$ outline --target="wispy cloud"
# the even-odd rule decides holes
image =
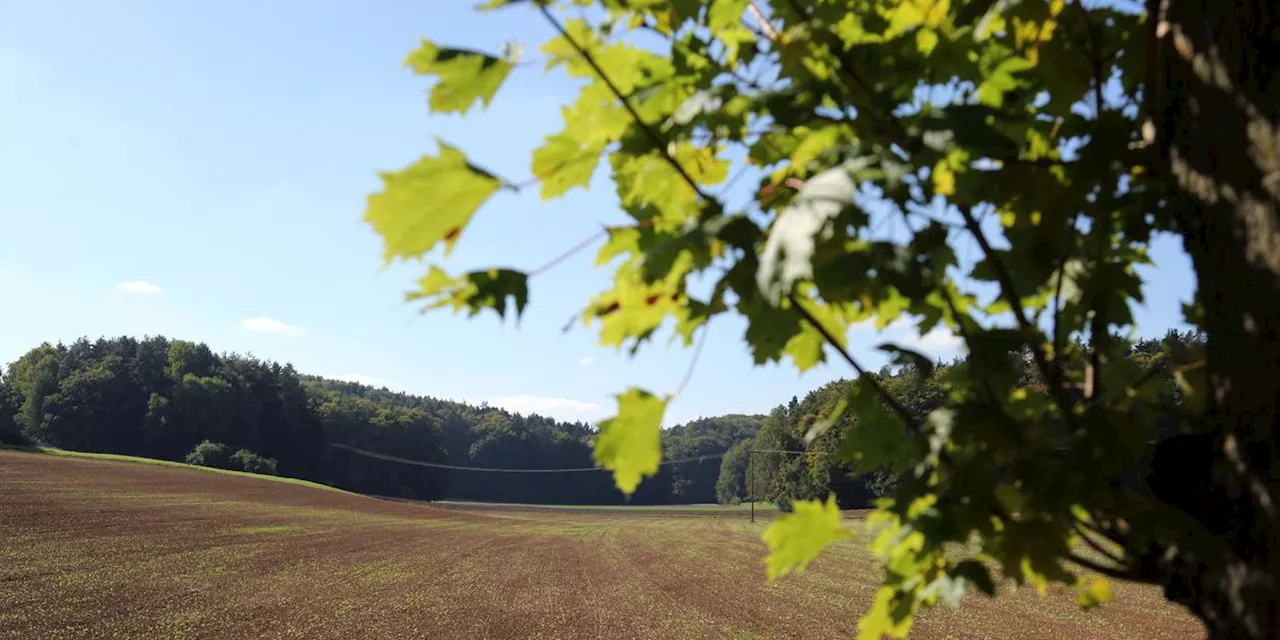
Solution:
[[[891,323],[883,330],[877,332],[872,321],[867,321],[854,326],[854,331],[862,331],[875,332],[879,340],[923,352],[930,357],[940,357],[949,355],[963,346],[963,340],[945,327],[937,327],[922,336],[918,331],[916,324],[908,319],[899,319]]]
[[[288,324],[280,320],[273,318],[259,316],[245,319],[240,323],[240,327],[245,330],[253,332],[278,334],[298,337],[306,334],[306,330],[302,327]]]
[[[913,332],[897,340],[900,344],[936,355],[941,352],[947,352],[957,349],[963,344],[963,340],[948,329],[937,328],[922,336]]]
[[[138,280],[121,282],[115,285],[115,290],[126,293],[131,294],[151,296],[159,296],[164,295],[165,291],[160,287],[147,281]]]
[[[587,356],[579,359],[579,365],[582,367],[590,367],[595,363],[596,359],[592,356]]]
[[[362,374],[326,374],[321,377],[339,381],[356,383],[378,388],[384,387],[389,388],[393,388],[396,386],[393,380],[384,378]]]
[[[528,395],[488,397],[481,402],[516,413],[525,414],[536,414],[564,421],[591,421],[602,416],[602,407],[596,403],[565,398]]]

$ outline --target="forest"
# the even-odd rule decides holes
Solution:
[[[592,459],[593,425],[572,423],[301,374],[291,366],[234,354],[216,354],[205,344],[161,337],[116,338],[35,347],[6,367],[0,380],[0,444],[49,446],[71,450],[123,454],[303,478],[358,492],[392,497],[546,504],[662,504],[735,503],[752,497],[784,507],[792,500],[818,498],[834,493],[843,508],[864,508],[896,487],[899,471],[873,460],[855,463],[836,455],[857,430],[857,411],[845,412],[834,422],[826,419],[853,388],[849,380],[834,381],[777,407],[766,416],[737,414],[699,419],[665,430],[662,442],[665,465],[628,500]],[[967,362],[936,363],[908,358],[874,376],[915,415],[924,416],[939,405],[953,376],[962,375]],[[1168,379],[1168,405],[1172,410],[1181,400],[1173,371],[1155,360],[1164,349],[1202,349],[1202,335],[1172,331],[1161,339],[1136,342],[1129,357],[1133,364]],[[413,461],[490,470],[474,471],[411,464],[364,455],[347,447]],[[1033,366],[1024,366],[1020,385],[1038,385]],[[564,473],[508,472],[503,469],[576,469]],[[1011,353],[1010,359],[1026,361],[1025,354]]]
[[[565,504],[658,504],[715,502],[721,455],[735,444],[755,435],[763,416],[732,415],[700,419],[668,429],[664,435],[664,459],[689,461],[666,465],[629,500],[616,489],[609,472],[595,468],[590,442],[596,430],[586,423],[567,423],[536,415],[522,415],[491,406],[477,406],[301,374],[291,366],[234,354],[215,353],[205,344],[159,337],[121,337],[36,346],[6,367],[0,377],[0,443],[139,456],[296,477],[359,492],[390,497]],[[334,444],[409,460],[485,469],[591,469],[566,473],[477,472],[415,465],[371,457]]]

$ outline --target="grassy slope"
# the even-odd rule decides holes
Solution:
[[[172,461],[116,454],[70,451],[49,447],[19,447],[8,445],[0,445],[0,450],[8,450],[68,457],[118,462],[134,463],[181,468],[203,472],[217,473],[304,486],[348,494],[352,493],[329,485],[289,477],[267,475],[193,465]]]

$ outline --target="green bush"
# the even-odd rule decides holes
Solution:
[[[277,463],[275,459],[263,457],[247,449],[240,449],[229,458],[229,468],[258,474],[273,475],[277,474]]]
[[[205,440],[196,446],[184,459],[187,464],[226,469],[232,468],[228,465],[230,450],[226,445]]]

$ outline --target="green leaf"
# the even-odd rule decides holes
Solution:
[[[938,33],[931,29],[922,29],[917,32],[917,48],[922,55],[927,56],[934,50],[939,40]]]
[[[503,319],[510,304],[514,303],[517,319],[521,315],[528,301],[527,274],[509,269],[490,269],[471,272],[453,279],[440,269],[432,265],[427,275],[419,281],[419,290],[406,294],[406,299],[412,301],[427,300],[429,309],[451,306],[455,312],[466,309],[471,317],[485,309],[492,309]]]
[[[466,114],[478,99],[486,108],[512,68],[507,60],[470,50],[451,48],[441,48],[429,41],[424,39],[418,49],[409,54],[405,64],[411,67],[416,74],[436,76],[439,80],[430,90],[429,105],[433,112]]]
[[[1110,601],[1114,597],[1109,581],[1100,576],[1092,575],[1083,581],[1078,590],[1077,597],[1077,604],[1083,609],[1089,609]]]
[[[800,500],[792,503],[792,512],[781,515],[767,528],[762,537],[770,552],[766,560],[767,574],[769,581],[775,580],[792,572],[801,573],[830,544],[849,537],[851,533],[842,524],[840,511],[836,503],[834,495],[830,495],[825,502],[814,500]]]
[[[389,262],[395,258],[411,258],[421,256],[443,241],[447,255],[476,211],[503,183],[497,177],[468,163],[462,151],[438,141],[439,155],[424,157],[402,171],[382,173],[383,190],[368,197],[364,219],[384,240],[384,260]]]
[[[887,467],[897,472],[905,471],[921,453],[919,444],[907,435],[899,418],[889,413],[880,403],[879,393],[868,375],[864,375],[848,388],[848,403],[856,418],[852,427],[846,430],[839,451],[842,457],[860,464],[865,468]]]
[[[807,322],[803,322],[802,331],[790,339],[784,348],[784,353],[791,356],[797,368],[802,372],[825,360],[824,351],[826,340],[820,331]],[[834,308],[819,302],[798,297],[795,300],[796,304],[802,305],[822,326],[829,334],[835,337],[840,347],[845,347],[847,326]]]
[[[662,219],[673,222],[682,222],[696,215],[699,210],[698,196],[676,168],[662,154],[655,152],[637,155],[620,151],[610,156],[614,171],[613,176],[621,203],[630,212],[650,208],[658,213]],[[675,150],[673,157],[693,180],[700,184],[714,184],[724,180],[729,162],[717,159],[711,150],[695,148],[691,145],[683,145]]]
[[[989,571],[984,564],[975,560],[966,560],[957,564],[951,569],[951,573],[966,580],[987,596],[994,596],[996,588]]]
[[[1015,56],[1004,60],[992,70],[985,80],[978,86],[978,97],[981,103],[993,107],[1001,107],[1006,93],[1018,87],[1019,83],[1013,74],[1032,68],[1032,64],[1026,58]]]
[[[883,586],[877,592],[870,610],[859,620],[857,640],[881,640],[886,636],[897,638],[906,638],[911,628],[917,605],[913,594],[902,594],[894,586]]]
[[[533,152],[532,172],[541,181],[541,199],[548,200],[560,196],[575,187],[588,187],[605,147],[604,143],[593,145],[585,145],[565,134],[561,133],[547,138],[543,146]]]
[[[529,2],[531,0],[486,0],[486,1],[476,6],[476,10],[482,12],[491,11],[513,5]]]
[[[616,485],[624,494],[632,495],[642,478],[652,476],[657,473],[661,459],[660,437],[662,417],[668,402],[634,386],[618,397],[618,415],[600,423],[594,447],[594,458],[598,464],[613,471]]]

